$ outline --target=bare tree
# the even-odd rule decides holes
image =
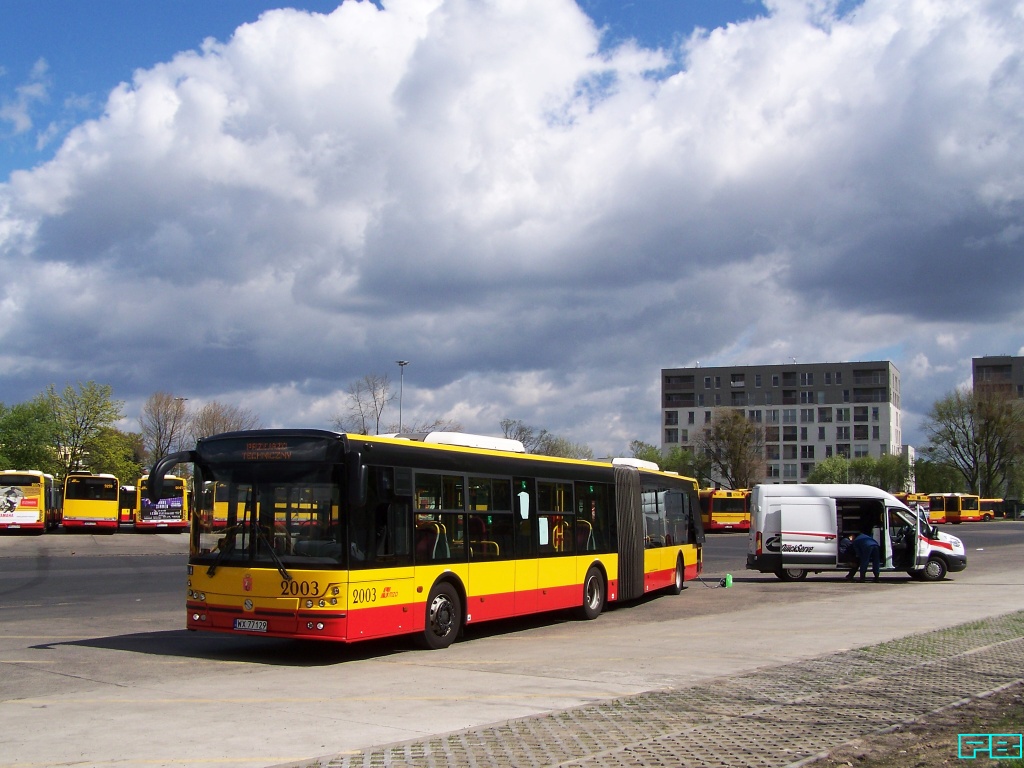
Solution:
[[[243,430],[258,429],[262,426],[259,417],[249,410],[215,401],[211,401],[203,406],[192,416],[190,424],[190,431],[192,439],[196,441],[205,437],[226,432]]]
[[[185,398],[175,396],[166,392],[157,392],[149,397],[142,409],[139,419],[140,427],[150,466],[155,465],[161,458],[181,449],[189,433],[189,421]]]
[[[764,454],[765,436],[763,427],[751,421],[739,410],[720,411],[698,436],[696,443],[698,450],[707,457],[713,470],[730,489],[750,488],[763,477],[765,467]]]
[[[1002,493],[1014,475],[1015,465],[1019,463],[1024,442],[1024,409],[1020,402],[995,392],[955,391],[935,403],[924,426],[929,439],[929,445],[925,451],[933,460],[956,468],[971,491],[987,497],[997,496]]]
[[[369,374],[350,385],[348,391],[349,406],[346,413],[332,418],[331,424],[341,431],[367,435],[381,433],[381,423],[385,409],[397,396],[391,389],[388,374]]]
[[[540,429],[527,425],[521,420],[516,420],[509,418],[504,418],[500,422],[503,437],[520,441],[528,453],[537,453],[549,436],[548,430]]]

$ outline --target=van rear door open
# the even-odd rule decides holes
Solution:
[[[819,570],[823,567],[835,569],[837,556],[836,523],[836,507],[834,499],[818,497],[781,497],[770,501],[765,523],[766,532],[764,548],[770,554],[778,553],[780,570]]]

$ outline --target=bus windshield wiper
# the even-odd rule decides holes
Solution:
[[[221,562],[227,555],[235,550],[234,540],[235,532],[233,527],[225,531],[224,544],[219,550],[214,561],[208,568],[206,572],[208,576],[213,576],[217,568]],[[230,534],[230,540],[228,537]]]
[[[263,541],[272,559],[275,563],[278,571],[282,577],[287,581],[293,580],[292,575],[287,570],[274,548],[273,543],[266,534],[262,526],[256,526],[258,540]]]

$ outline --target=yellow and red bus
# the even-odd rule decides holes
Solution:
[[[895,493],[894,496],[912,510],[915,510],[928,516],[930,512],[930,499],[929,494],[900,492],[902,493]]]
[[[119,523],[122,525],[133,525],[138,502],[138,492],[136,486],[130,485],[121,485],[119,489]]]
[[[980,511],[982,520],[986,522],[992,520],[996,517],[1005,517],[1004,499],[1000,498],[994,499],[988,499],[982,498],[979,502]]]
[[[703,526],[706,531],[749,531],[750,525],[749,500],[751,491],[744,489],[737,490],[715,489],[706,489],[699,492]]]
[[[87,472],[71,472],[66,477],[64,483],[62,521],[66,531],[97,530],[104,533],[113,533],[117,531],[119,522],[119,482],[113,474],[94,474]]]
[[[200,439],[194,450],[166,456],[151,471],[155,487],[175,464],[193,463],[197,488],[211,482],[225,485],[227,527],[216,529],[207,514],[192,517],[186,604],[188,629],[262,636],[308,638],[346,642],[413,633],[428,648],[447,648],[467,624],[574,608],[585,618],[597,618],[607,603],[631,600],[660,589],[676,594],[702,571],[702,531],[696,480],[623,463],[570,460],[487,447],[486,437],[461,442],[434,434],[412,439],[342,434],[318,430],[272,430],[227,433]]]
[[[59,526],[60,522],[60,496],[52,475],[35,470],[2,470],[0,474],[0,530],[27,530],[42,534]]]
[[[971,494],[957,493],[949,493],[947,494],[930,494],[929,499],[930,508],[929,515],[929,521],[934,524],[943,523],[958,524],[963,522],[978,521],[982,519],[979,496]]]
[[[136,507],[134,515],[134,527],[136,531],[184,532],[188,530],[191,520],[187,482],[184,478],[170,475],[163,477],[159,502],[152,502],[148,496],[149,475],[139,478],[137,485],[138,490]]]

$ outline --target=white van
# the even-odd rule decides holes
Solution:
[[[852,484],[756,485],[750,497],[750,526],[746,568],[777,575],[782,580],[804,579],[808,572],[847,571],[853,567],[850,562],[839,562],[838,539],[851,533],[868,532],[881,546],[882,571],[905,571],[916,579],[940,580],[949,572],[962,571],[966,566],[965,548],[959,539],[939,531],[922,515],[911,510],[892,495],[872,486]]]

